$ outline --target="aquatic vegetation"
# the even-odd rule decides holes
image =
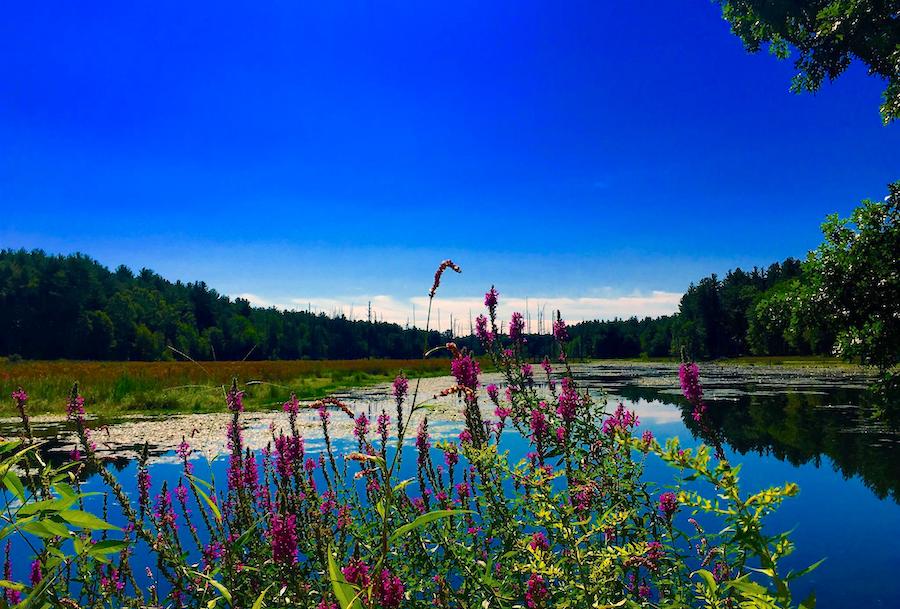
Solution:
[[[438,359],[400,360],[396,359],[320,360],[218,362],[187,362],[18,361],[12,362],[0,360],[0,391],[7,395],[21,387],[28,387],[31,413],[64,412],[64,403],[58,398],[67,393],[76,378],[83,385],[85,402],[93,415],[110,415],[133,412],[188,412],[220,410],[223,386],[228,386],[235,377],[242,379],[247,407],[255,410],[275,408],[293,393],[301,399],[317,399],[340,389],[393,380],[399,371],[421,375],[445,374],[447,361]],[[5,401],[0,406],[0,412],[10,416],[19,414],[15,404]]]
[[[398,375],[391,388],[397,412],[381,411],[373,434],[369,417],[337,399],[323,399],[304,406],[293,395],[283,404],[287,429],[271,428],[271,444],[257,455],[245,448],[242,437],[243,393],[234,381],[224,397],[230,416],[226,479],[203,481],[191,469],[189,439],[177,449],[183,472],[174,492],[164,483],[155,489],[146,470],[146,452],[138,467],[140,493],[135,506],[110,471],[99,463],[77,385],[69,396],[68,411],[80,438],[80,456],[58,469],[42,465],[39,444],[29,437],[0,444],[7,504],[0,538],[27,539],[35,564],[28,582],[17,583],[9,573],[1,585],[35,606],[119,606],[382,608],[405,607],[797,607],[790,583],[803,573],[782,574],[778,562],[793,549],[786,534],[769,535],[763,519],[798,490],[792,483],[748,495],[740,489],[738,470],[705,446],[685,451],[674,438],[661,445],[622,404],[613,410],[578,387],[566,357],[568,335],[560,315],[554,325],[559,364],[542,363],[546,384],[537,383],[534,370],[524,359],[522,336],[502,338],[495,313],[498,294],[491,288],[483,338],[492,365],[503,374],[505,387],[484,388],[498,419],[487,420],[481,410],[481,364],[451,342],[438,350],[451,354],[450,369],[456,383],[441,394],[457,396],[465,424],[455,441],[433,441],[426,416],[412,433],[411,416],[427,410],[432,398],[420,395],[418,380]],[[107,517],[79,509],[85,498],[76,473],[88,464],[98,469],[127,525],[118,531]],[[305,407],[318,413],[325,449],[310,453],[296,425],[297,411]],[[647,459],[661,459],[677,471],[676,485],[661,487],[643,477]],[[131,565],[135,551],[154,555],[157,567],[151,586],[141,586]],[[514,463],[502,443],[504,429],[514,430],[531,441],[527,457]],[[349,453],[331,440],[332,417],[351,417],[355,430]],[[415,454],[415,477],[399,478],[406,440]],[[691,397],[701,396],[699,370],[685,365]],[[812,598],[798,605],[813,609]],[[459,269],[448,260],[441,268]]]

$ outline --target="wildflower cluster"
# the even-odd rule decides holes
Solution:
[[[715,463],[707,448],[683,449],[673,440],[662,447],[648,430],[635,437],[640,420],[621,403],[610,413],[603,401],[580,389],[564,355],[569,333],[559,313],[552,327],[561,357],[559,370],[546,357],[540,365],[547,382],[537,382],[533,361],[528,361],[522,315],[513,315],[505,338],[497,327],[498,292],[492,287],[485,295],[486,314],[479,317],[475,330],[502,380],[483,387],[481,366],[471,353],[448,343],[453,386],[439,394],[456,398],[464,422],[456,440],[432,438],[425,410],[405,375],[398,376],[390,390],[397,410],[377,414],[373,438],[370,416],[332,397],[303,406],[293,395],[284,405],[286,429],[271,427],[271,440],[259,454],[244,445],[242,394],[235,381],[226,393],[228,454],[225,479],[204,482],[196,475],[190,443],[184,438],[176,453],[182,470],[178,483],[153,486],[145,449],[137,469],[137,507],[96,455],[77,387],[69,398],[70,416],[78,427],[83,461],[65,467],[97,467],[127,525],[119,532],[104,519],[74,507],[86,495],[49,467],[33,493],[7,468],[7,486],[20,495],[10,513],[35,541],[29,581],[18,585],[7,567],[6,603],[13,604],[25,597],[40,606],[304,607],[322,609],[391,609],[399,607],[710,607],[794,607],[788,579],[780,576],[777,561],[791,549],[786,536],[765,537],[760,520],[797,489],[791,484],[747,496],[740,492],[737,473],[723,458]],[[644,477],[644,462],[651,457],[670,463],[681,476],[706,482],[720,499],[710,502],[692,485],[663,490]],[[296,419],[303,407],[316,412],[325,449],[311,454]],[[353,437],[346,445],[333,440],[333,414],[351,417]],[[526,458],[513,462],[502,442],[515,432],[528,444]],[[133,571],[131,557],[138,551],[153,555],[157,568],[146,574]],[[686,394],[701,398],[698,370],[687,367],[681,375]],[[709,534],[691,517],[700,512],[725,522]],[[414,477],[400,478],[403,450],[415,452]],[[436,272],[432,297],[446,268],[460,270],[448,260]]]

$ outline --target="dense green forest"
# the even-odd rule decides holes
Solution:
[[[257,308],[242,298],[232,299],[217,293],[202,282],[193,283],[171,282],[146,268],[135,274],[123,265],[112,271],[85,255],[53,256],[40,251],[4,250],[0,252],[0,353],[34,359],[70,358],[75,359],[153,360],[177,358],[170,346],[196,359],[210,360],[273,359],[351,359],[369,357],[409,358],[421,356],[424,336],[421,331],[405,330],[396,324],[373,323],[304,312]],[[440,340],[435,332],[431,344]]]
[[[0,354],[36,359],[72,358],[77,359],[156,360],[177,357],[170,346],[196,359],[348,359],[370,357],[410,358],[422,355],[423,333],[390,323],[353,320],[339,316],[253,307],[247,300],[223,296],[203,283],[170,282],[146,268],[136,274],[122,265],[113,272],[85,255],[56,256],[41,251],[5,250],[0,251]],[[584,322],[571,327],[571,354],[581,357],[658,357],[677,354],[683,344],[693,356],[703,358],[755,354],[827,353],[828,338],[814,344],[785,342],[782,328],[772,324],[765,304],[802,275],[799,261],[790,259],[763,269],[730,271],[722,280],[713,275],[691,285],[682,299],[679,314],[667,317]],[[536,353],[549,347],[549,336],[531,336],[528,343]],[[432,331],[430,345],[449,338]],[[477,349],[471,336],[457,339]]]
[[[0,250],[0,355],[37,359],[159,360],[187,356],[198,360],[418,358],[426,341],[424,331],[383,322],[372,322],[309,312],[252,307],[248,300],[221,295],[203,283],[174,283],[145,268],[136,274],[122,265],[113,272],[86,255],[49,255],[45,251]],[[589,321],[571,326],[568,354],[581,358],[661,357],[684,354],[695,359],[757,355],[834,354],[888,371],[900,361],[900,278],[897,253],[900,249],[900,184],[889,184],[889,195],[882,201],[864,200],[848,219],[829,215],[822,227],[824,242],[802,262],[793,258],[761,268],[731,270],[721,280],[715,273],[689,286],[673,316]],[[429,347],[453,339],[477,352],[481,348],[474,336],[455,337],[433,331],[426,337]],[[526,347],[535,355],[553,350],[550,335],[529,335]]]

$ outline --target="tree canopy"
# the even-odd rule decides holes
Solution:
[[[826,324],[836,329],[835,349],[838,354],[887,371],[900,361],[900,181],[890,185],[890,194],[882,201],[865,200],[849,217],[842,219],[836,214],[829,216],[822,227],[825,240],[810,256],[805,266],[806,285],[800,292],[799,307],[807,319],[816,318],[819,325]]]
[[[740,38],[749,52],[758,52],[765,44],[779,58],[789,58],[791,46],[799,53],[794,63],[799,72],[793,79],[792,90],[816,92],[825,79],[833,80],[842,74],[855,58],[863,62],[871,75],[878,76],[887,82],[880,111],[885,124],[900,117],[900,0],[715,0],[721,6],[723,16],[731,25],[732,32]]]

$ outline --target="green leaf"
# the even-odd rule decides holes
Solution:
[[[10,452],[23,443],[21,439],[16,440],[11,440],[0,442],[0,455]]]
[[[25,503],[25,489],[19,477],[11,470],[6,472],[3,478],[3,483],[6,488],[22,502]]]
[[[64,497],[68,497],[77,498],[78,494],[69,484],[62,482],[57,482],[53,487],[55,491]]]
[[[260,609],[262,608],[265,596],[270,589],[271,589],[274,584],[271,584],[264,589],[263,589],[253,604],[251,609]]]
[[[815,563],[797,572],[792,571],[787,574],[785,578],[788,581],[801,577],[811,572],[820,566],[826,559],[823,558]]]
[[[31,521],[21,526],[22,530],[37,536],[41,538],[48,539],[55,537],[68,537],[70,533],[66,526],[52,520],[42,520],[38,521]]]
[[[222,522],[222,516],[218,507],[203,490],[198,487],[195,481],[200,481],[191,476],[187,476],[192,487],[211,509],[217,522]]]
[[[212,490],[212,485],[208,482],[200,478],[198,478],[192,475],[188,475],[189,479],[202,485],[207,488],[207,489]]]
[[[815,593],[813,590],[804,601],[803,600],[799,606],[799,609],[815,609],[816,605],[816,598]]]
[[[718,589],[718,585],[712,573],[707,570],[701,569],[696,571],[691,575],[700,575],[704,581],[710,593],[714,595]]]
[[[328,562],[329,576],[331,580],[334,593],[342,609],[363,609],[355,588],[346,581],[335,559],[331,545],[328,549]]]
[[[435,510],[422,515],[418,517],[410,523],[404,525],[398,528],[389,538],[389,543],[393,543],[406,534],[429,523],[438,519],[469,513],[473,512],[470,510],[463,510],[457,509],[455,510],[445,509],[443,510]]]
[[[18,516],[29,516],[41,512],[60,512],[69,508],[76,502],[76,498],[72,497],[65,497],[58,499],[37,501],[33,503],[27,504],[20,508],[17,513]]]
[[[415,478],[409,478],[402,481],[393,487],[393,492],[397,492],[404,489],[416,480]]]
[[[7,580],[0,580],[0,587],[18,591],[22,591],[25,590],[26,586],[20,583]]]
[[[110,524],[91,514],[80,510],[67,510],[59,513],[58,515],[75,527],[94,530],[120,530],[120,528]]]
[[[232,603],[232,596],[228,589],[219,581],[203,573],[194,571],[193,574],[205,580],[218,591],[225,600],[230,604]]]
[[[759,584],[746,579],[742,578],[736,580],[730,581],[727,585],[744,594],[750,596],[761,596],[767,594],[767,589]]]
[[[118,553],[126,549],[129,545],[127,542],[119,540],[102,540],[93,545],[87,553],[93,556],[105,554],[111,554]]]
[[[231,545],[232,552],[236,553],[239,550],[244,547],[244,546],[251,537],[256,529],[265,517],[259,519],[255,522],[234,541]],[[243,568],[246,570],[247,566]]]

